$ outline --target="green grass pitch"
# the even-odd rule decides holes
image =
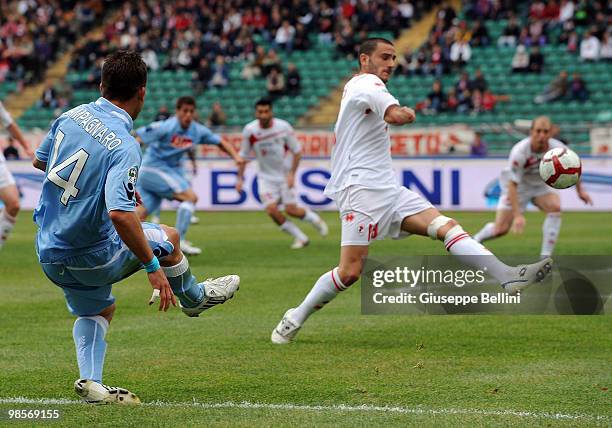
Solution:
[[[8,402],[9,398],[77,400],[71,386],[78,376],[71,333],[74,319],[65,308],[62,292],[45,278],[36,261],[33,245],[35,229],[28,212],[21,214],[16,228],[0,256],[0,426],[23,426],[6,419],[10,409],[60,409],[61,419],[52,426],[362,426],[552,425],[587,426],[612,424],[612,347],[612,330],[609,316],[361,316],[358,283],[309,320],[292,345],[281,347],[270,344],[269,334],[287,308],[298,304],[320,274],[337,265],[339,250],[339,223],[336,213],[325,213],[331,236],[321,239],[308,224],[299,224],[313,238],[311,246],[299,251],[289,251],[290,238],[278,230],[263,212],[200,213],[201,223],[191,227],[189,239],[204,248],[203,254],[190,260],[194,274],[201,279],[235,272],[242,277],[241,289],[233,300],[192,320],[176,309],[161,314],[146,304],[151,290],[142,272],[116,285],[117,312],[109,330],[104,382],[134,390],[147,405],[136,408],[113,406],[90,406],[69,402],[61,404]],[[612,254],[612,225],[610,213],[565,213],[556,254]],[[542,214],[528,213],[526,234],[491,241],[488,247],[500,255],[539,254]],[[376,242],[370,253],[380,255],[444,254],[443,246],[426,238],[412,237],[407,240]],[[450,213],[472,234],[494,214],[490,213]],[[174,213],[164,213],[163,221],[174,224]]]

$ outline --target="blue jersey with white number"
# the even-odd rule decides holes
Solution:
[[[176,116],[170,118],[162,121],[154,122],[147,126],[137,129],[136,132],[145,144],[149,146],[146,151],[143,160],[143,166],[151,167],[162,166],[169,166],[175,168],[180,168],[183,155],[195,144],[206,144],[219,145],[221,141],[220,137],[203,125],[194,121],[185,130],[180,124]]]
[[[103,249],[118,237],[108,214],[111,210],[135,211],[135,185],[141,161],[141,153],[139,145],[130,133],[133,123],[128,113],[101,97],[95,102],[81,105],[61,115],[53,124],[51,129],[36,152],[36,157],[47,165],[40,201],[34,213],[34,221],[38,224],[37,247],[40,263],[54,263],[66,258],[91,253]]]

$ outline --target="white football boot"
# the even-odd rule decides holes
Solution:
[[[328,226],[324,220],[320,218],[319,220],[314,223],[313,224],[313,225],[319,233],[320,235],[324,237],[328,235],[329,231]]]
[[[296,238],[290,247],[292,249],[301,249],[309,245],[309,240],[306,240],[306,241]]]
[[[190,220],[190,224],[198,224],[200,222],[199,217],[198,217],[194,215],[192,215]]]
[[[191,242],[186,240],[181,240],[180,243],[180,248],[181,250],[185,255],[192,256],[201,254],[202,252],[201,248],[200,248],[193,246]]]
[[[297,334],[301,327],[301,325],[291,318],[291,314],[295,308],[291,308],[287,310],[282,319],[273,331],[271,335],[271,339],[272,343],[277,344],[287,344],[291,342]]]
[[[108,404],[137,405],[142,403],[137,396],[126,389],[117,387],[113,387],[101,384],[92,380],[86,379],[77,379],[74,384],[75,392],[81,397],[84,402],[91,404]]]
[[[225,303],[228,300],[232,298],[235,292],[239,289],[240,279],[239,275],[229,275],[214,279],[210,278],[200,283],[204,288],[205,296],[202,302],[198,305],[194,307],[184,307],[180,305],[183,312],[190,317],[198,317],[200,313],[216,305]]]
[[[510,277],[509,280],[501,284],[504,289],[511,295],[515,295],[520,291],[537,282],[543,281],[550,273],[552,269],[553,260],[551,258],[547,257],[535,263],[527,265],[521,265],[514,268],[513,276]]]
[[[161,221],[160,216],[156,215],[153,215],[150,220],[150,222],[156,224],[160,224]]]

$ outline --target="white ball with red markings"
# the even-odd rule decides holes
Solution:
[[[565,148],[555,148],[545,153],[540,163],[539,168],[540,175],[544,182],[553,188],[564,189],[574,186],[579,180],[581,173],[581,161],[579,156],[572,150]]]

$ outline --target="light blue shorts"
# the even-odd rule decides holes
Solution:
[[[143,266],[141,262],[117,236],[117,239],[104,249],[86,255],[67,258],[60,263],[47,264],[41,263],[44,272],[52,282],[62,288],[69,311],[78,316],[87,316],[96,315],[116,301],[112,293],[112,285],[140,270]],[[160,225],[149,223],[142,223],[143,230],[151,248],[158,259],[162,259],[171,253],[175,249]]]
[[[142,198],[143,204],[148,213],[156,212],[160,205],[163,199],[167,199],[172,200],[174,194],[183,192],[189,189],[191,186],[184,173],[182,167],[173,168],[165,166],[145,166],[140,169],[137,185],[137,189]]]

